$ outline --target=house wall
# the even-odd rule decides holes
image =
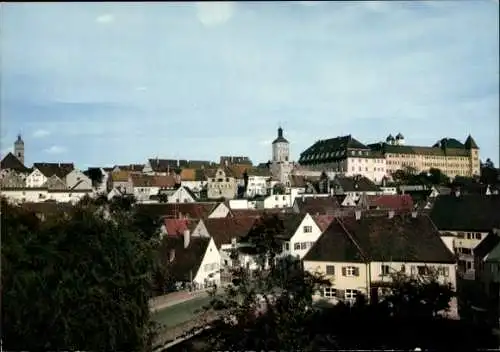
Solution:
[[[347,169],[346,176],[362,175],[367,178],[376,183],[380,183],[387,174],[386,161],[384,158],[374,158],[352,157],[347,157]]]
[[[44,176],[39,170],[35,168],[27,177],[26,180],[26,186],[29,187],[40,187],[47,181],[47,177]]]
[[[232,209],[249,209],[249,201],[246,199],[234,199],[229,201],[229,207]]]
[[[262,176],[249,176],[248,179],[248,183],[246,193],[247,197],[251,197],[259,195],[266,195],[267,193],[267,181],[270,177]]]
[[[158,193],[160,189],[159,187],[149,187],[139,186],[135,187],[134,185],[133,189],[133,193],[137,201],[141,202],[142,201],[148,201],[152,195],[158,195]]]
[[[86,195],[91,195],[94,193],[90,190],[86,191],[77,191],[73,190],[73,191],[62,191],[57,192],[53,191],[48,191],[48,198],[52,200],[54,200],[58,202],[67,202],[76,203],[82,198]]]
[[[18,189],[14,190],[8,189],[2,189],[0,193],[10,201],[14,203],[23,202],[43,202],[49,199],[48,189],[24,188],[26,189]]]
[[[92,183],[91,179],[81,172],[80,170],[74,169],[65,177],[65,182],[68,188],[72,188],[79,182],[80,182],[76,188],[76,189],[81,190],[88,190],[92,189]]]
[[[439,229],[441,234],[446,234],[446,237],[452,237],[452,240],[446,239],[447,246],[449,246],[452,241],[453,247],[453,253],[458,255],[459,264],[464,266],[465,270],[466,278],[473,279],[474,275],[474,261],[473,250],[488,234],[488,232],[468,231],[453,231],[443,230]]]
[[[305,270],[313,274],[317,273],[321,274],[332,283],[333,287],[338,290],[345,290],[350,289],[359,291],[366,295],[368,292],[368,284],[369,286],[367,270],[368,266],[364,263],[334,262],[318,262],[304,261],[303,265]],[[359,276],[342,276],[342,267],[349,267],[357,267],[359,271]],[[326,266],[335,266],[335,275],[326,275]]]
[[[218,169],[214,177],[208,179],[207,190],[207,197],[210,199],[220,199],[218,198],[232,199],[236,196],[237,190],[237,180],[233,177],[227,177],[225,173],[222,169]]]
[[[304,218],[294,234],[290,240],[289,254],[295,257],[303,258],[318,239],[321,236],[322,232],[312,217],[307,213]],[[306,232],[306,227],[309,227],[310,232]]]
[[[418,267],[428,267],[437,272],[441,271],[437,278],[440,283],[445,284],[451,284],[454,290],[456,287],[456,264],[433,263],[417,262],[371,262],[369,267],[370,273],[370,278],[371,282],[388,282],[392,281],[390,274],[383,275],[382,266],[385,265],[389,267],[389,273],[403,272],[402,271],[403,266],[405,275],[418,275]],[[445,268],[447,270],[440,270]]]
[[[185,188],[181,186],[170,196],[168,198],[168,203],[192,203],[196,201],[189,193]]]
[[[464,176],[468,177],[479,174],[479,150],[472,150],[471,154],[459,156],[443,155],[403,154],[405,153],[386,153],[385,157],[387,161],[387,172],[392,173],[401,169],[405,166],[409,166],[415,168],[418,173],[420,172],[427,171],[431,168],[438,168],[445,174],[450,177],[460,176]]]
[[[213,239],[211,239],[208,246],[203,259],[201,263],[198,271],[195,276],[193,280],[195,282],[199,285],[204,285],[203,286],[209,282],[213,284],[220,285],[220,272],[219,272],[221,260],[219,252],[217,248]]]
[[[229,215],[230,209],[223,203],[219,203],[219,205],[209,214],[208,218],[225,218]]]
[[[257,207],[261,209],[285,208],[291,207],[293,204],[292,195],[286,194],[284,195],[271,195],[267,197],[262,201],[258,201],[257,203]]]

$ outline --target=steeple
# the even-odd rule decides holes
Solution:
[[[24,140],[23,142],[20,132],[17,137],[17,139],[14,143],[14,154],[19,161],[23,164],[24,164]]]
[[[290,143],[284,138],[283,134],[283,130],[281,126],[278,129],[278,133],[277,137],[273,142],[272,144],[281,143],[288,143],[286,144]]]
[[[465,149],[469,149],[467,150],[474,149],[479,149],[478,145],[476,143],[470,134],[469,134],[466,140],[464,146],[465,144]]]

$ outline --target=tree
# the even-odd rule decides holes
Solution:
[[[488,158],[485,163],[481,165],[481,169],[480,182],[484,184],[493,185],[500,183],[500,178],[499,180],[500,175],[498,169],[495,168],[493,162]]]
[[[444,185],[448,184],[450,180],[448,176],[447,176],[439,169],[435,168],[431,168],[429,171],[429,181],[434,185]]]
[[[148,301],[151,294],[151,278],[153,270],[153,251],[156,245],[157,238],[143,229],[130,204],[130,199],[115,199],[107,215],[102,204],[97,204],[87,200],[79,204],[65,216],[57,215],[42,222],[32,213],[2,201],[2,345],[9,350],[144,350],[149,348],[153,336]]]
[[[405,349],[418,347],[432,348],[487,347],[492,340],[487,331],[479,331],[462,323],[437,317],[437,312],[447,309],[453,293],[448,285],[440,284],[432,272],[423,277],[408,277],[401,274],[393,275],[393,283],[380,301],[368,302],[364,295],[358,295],[356,303],[352,306],[341,303],[334,305],[320,305],[312,300],[312,295],[324,285],[331,285],[320,275],[314,275],[303,270],[301,262],[288,256],[277,260],[270,270],[263,270],[262,266],[254,272],[242,267],[234,268],[233,275],[237,278],[221,297],[214,294],[210,309],[219,313],[219,318],[214,322],[208,336],[209,350],[297,350],[306,351],[373,348]],[[254,228],[256,253],[271,259],[276,248],[270,234],[279,234],[279,222],[270,215]],[[446,340],[445,345],[439,343],[443,332],[455,338]],[[482,340],[473,339],[474,334],[480,335]],[[262,228],[265,224],[272,228],[267,231]],[[245,239],[246,244],[251,240]]]

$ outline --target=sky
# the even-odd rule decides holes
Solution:
[[[355,2],[122,3],[3,3],[0,17],[1,76],[0,80],[1,154],[9,152],[18,133],[22,134],[25,144],[27,165],[37,162],[75,162],[80,168],[131,163],[145,163],[148,158],[173,158],[217,161],[221,155],[248,155],[255,163],[270,160],[271,143],[280,124],[290,145],[292,159],[297,159],[301,152],[318,140],[349,134],[365,143],[377,142],[401,132],[409,145],[431,145],[445,136],[463,141],[470,133],[479,145],[481,158],[499,162],[499,0],[476,0],[471,1]]]

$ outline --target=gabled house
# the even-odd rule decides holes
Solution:
[[[270,184],[269,180],[272,176],[271,172],[269,168],[257,167],[253,167],[245,169],[246,184],[246,188],[245,193],[246,197],[251,197],[258,196],[267,195]]]
[[[334,195],[344,195],[345,197],[343,201],[342,206],[348,206],[352,207],[357,205],[358,202],[361,195],[382,195],[383,193],[377,185],[369,179],[365,177],[361,176],[346,177],[344,176],[337,176],[332,180],[331,191]]]
[[[26,187],[40,187],[46,182],[48,178],[54,175],[63,180],[70,172],[74,170],[74,166],[73,163],[34,163],[33,167],[33,171],[27,176],[26,181]]]
[[[109,173],[107,189],[111,190],[118,189],[121,194],[125,194],[130,195],[134,194],[134,189],[131,178],[131,172],[127,171],[114,171]]]
[[[430,212],[430,216],[432,220],[441,233],[442,240],[446,243],[448,247],[458,255],[459,259],[459,271],[465,279],[474,280],[474,249],[488,234],[493,228],[500,228],[500,195],[494,195],[489,196],[483,195],[463,195],[458,192],[454,194],[446,196],[438,196]]]
[[[26,175],[21,174],[16,172],[9,172],[4,175],[0,180],[0,185],[2,189],[9,188],[25,188],[26,186]]]
[[[293,206],[293,211],[296,213],[301,213],[303,214],[308,213],[312,215],[330,215],[337,214],[340,208],[339,204],[336,197],[332,196],[318,197],[314,197],[298,196],[295,200]]]
[[[134,174],[130,174],[129,178],[133,188],[133,194],[138,202],[147,202],[151,201],[151,197],[158,196],[164,193],[167,197],[174,193],[180,182],[176,176],[168,175],[156,175]]]
[[[167,202],[170,203],[192,203],[197,201],[197,197],[189,188],[184,186],[181,186],[175,190],[168,198]]]
[[[82,190],[91,191],[93,187],[92,186],[92,180],[82,172],[78,169],[74,169],[66,175],[64,180],[66,184],[69,189]]]
[[[193,231],[194,236],[211,237],[219,250],[221,258],[221,266],[223,270],[222,274],[228,274],[227,269],[235,265],[252,266],[253,263],[250,257],[242,255],[236,251],[237,259],[236,259],[231,255],[234,250],[238,248],[238,241],[248,234],[257,220],[256,218],[214,218],[201,220]],[[222,278],[225,279],[229,279],[227,275]]]
[[[294,213],[290,214],[285,214],[279,216],[283,223],[284,232],[279,237],[283,244],[281,256],[291,256],[298,259],[302,259],[317,240],[322,233],[321,229],[311,215],[307,213],[305,214],[299,214]]]
[[[162,262],[169,270],[178,287],[182,286],[196,290],[204,289],[211,286],[220,284],[220,257],[219,252],[212,238],[202,237],[192,237],[188,232],[181,236],[171,236],[163,238],[160,250],[162,257]]]
[[[305,271],[323,273],[332,285],[324,288],[320,295],[328,299],[354,301],[359,292],[376,300],[383,287],[390,286],[392,273],[404,273],[411,276],[422,276],[436,274],[439,281],[456,288],[455,259],[453,254],[440,239],[439,233],[430,219],[426,216],[411,215],[381,216],[364,217],[359,210],[354,217],[335,218],[303,259]]]
[[[206,170],[206,175],[208,179],[207,184],[207,197],[210,199],[232,199],[236,197],[238,184],[237,180],[231,171],[228,167],[221,167],[215,170]]]
[[[0,178],[2,178],[6,175],[12,173],[16,174],[25,175],[29,174],[30,170],[13,154],[9,152],[0,162]]]

